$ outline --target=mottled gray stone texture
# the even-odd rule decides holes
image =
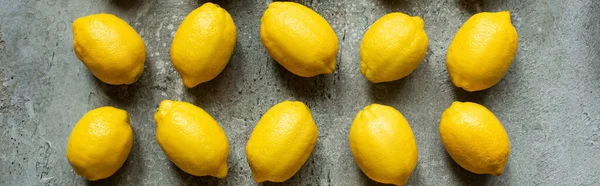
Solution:
[[[402,112],[409,122],[415,135],[419,151],[419,162],[409,181],[408,185],[600,185],[600,0],[364,0],[301,0],[302,4],[312,8],[329,21],[339,38],[339,52],[337,56],[337,68],[334,74],[305,78],[291,74],[274,61],[264,49],[259,37],[260,19],[270,0],[227,0],[215,2],[229,11],[237,26],[237,43],[229,64],[217,78],[191,89],[185,88],[170,61],[169,50],[174,32],[187,14],[205,1],[192,0],[0,0],[0,185],[255,185],[245,158],[245,145],[254,126],[265,111],[282,100],[300,100],[308,105],[319,128],[318,142],[309,160],[294,177],[282,184],[267,183],[263,185],[377,185],[362,173],[354,162],[348,145],[348,131],[356,113],[370,103],[388,104]],[[444,67],[447,47],[458,29],[474,12],[510,10],[512,21],[519,34],[519,50],[512,66],[501,82],[486,91],[470,93],[454,88]],[[203,108],[215,118],[225,130],[230,143],[229,174],[225,179],[191,176],[181,171],[167,159],[156,142],[153,115],[160,101],[165,99],[188,101]],[[101,12],[116,14],[134,27],[144,39],[147,47],[146,69],[138,82],[128,86],[113,86],[102,83],[89,73],[73,52],[71,24],[78,17]],[[441,114],[454,100],[478,102],[493,111],[504,125],[511,142],[511,155],[504,174],[498,177],[472,174],[456,164],[445,151],[439,137],[438,127]],[[111,178],[90,183],[74,173],[65,156],[67,140],[74,125],[88,110],[106,105],[114,106],[129,111],[134,132],[133,148],[124,166]],[[384,14],[397,11],[422,17],[429,40],[427,55],[418,68],[409,77],[390,83],[371,84],[361,75],[359,69],[359,48],[361,39],[368,26]]]

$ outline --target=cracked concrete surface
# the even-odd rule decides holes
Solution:
[[[170,62],[169,49],[174,32],[187,14],[205,1],[194,0],[0,0],[0,168],[0,185],[255,185],[245,159],[244,148],[253,127],[264,112],[273,105],[286,99],[303,101],[310,107],[320,132],[319,141],[309,160],[293,178],[285,183],[264,185],[376,185],[361,172],[353,161],[347,139],[348,130],[356,113],[369,103],[379,103],[393,106],[403,113],[412,127],[419,149],[419,162],[409,181],[409,185],[600,185],[600,57],[600,2],[593,0],[566,1],[552,0],[351,0],[345,1],[323,0],[300,0],[328,20],[338,35],[340,48],[336,73],[312,78],[301,78],[290,73],[273,61],[262,46],[259,36],[260,17],[270,1],[240,0],[224,0],[215,2],[230,12],[237,26],[238,39],[230,63],[216,79],[191,89],[185,88]],[[485,91],[470,93],[454,88],[449,80],[445,67],[445,54],[452,37],[463,22],[475,12],[511,10],[512,21],[519,34],[519,50],[515,61],[503,80],[495,86]],[[194,177],[182,172],[166,159],[155,140],[153,113],[162,99],[185,100],[203,108],[219,122],[226,132],[230,143],[229,174],[225,179]],[[78,17],[102,12],[115,14],[129,23],[141,34],[147,46],[147,57],[145,71],[137,83],[127,86],[110,86],[96,80],[78,60],[72,50],[71,22]],[[441,113],[455,100],[476,102],[486,106],[495,113],[505,126],[511,141],[511,155],[505,173],[498,177],[469,173],[454,163],[444,150],[438,135],[438,126]],[[127,110],[130,114],[134,137],[133,149],[125,165],[112,177],[96,182],[88,182],[73,172],[64,154],[69,133],[81,116],[92,108],[109,105]],[[413,74],[401,80],[389,83],[371,84],[359,73],[359,46],[362,35],[370,24],[383,15],[394,11],[421,16],[425,21],[425,29],[429,37],[429,49],[424,60]]]

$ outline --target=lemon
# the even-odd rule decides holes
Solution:
[[[106,178],[114,174],[123,164],[126,160],[131,150],[133,138],[133,133],[129,123],[129,117],[126,111],[112,107],[106,106],[91,110],[82,117],[75,126],[72,131],[69,138],[66,153],[67,158],[76,173],[92,181]]]
[[[295,101],[284,101],[272,107],[264,114],[255,127],[250,137],[246,147],[246,154],[247,160],[252,170],[252,174],[255,181],[260,182],[268,181],[275,182],[282,182],[288,180],[299,170],[309,157],[317,141],[318,135],[318,130],[316,125],[312,118],[310,110],[304,103]]]
[[[477,91],[486,89],[491,87],[497,83],[502,79],[509,68],[516,54],[518,46],[518,37],[516,29],[512,26],[509,11],[489,13],[486,12],[475,14],[465,22],[463,26],[459,29],[449,47],[446,59],[446,64],[448,72],[454,85],[468,91]]]
[[[263,44],[270,55],[287,70],[299,76],[306,77],[310,77],[322,74],[330,74],[335,71],[336,63],[336,55],[338,51],[338,40],[334,31],[327,21],[317,13],[309,8],[297,3],[291,2],[273,2],[268,7],[261,19],[261,32],[260,34]]]
[[[418,158],[418,151],[415,139],[411,129],[407,121],[400,112],[392,107],[378,104],[372,104],[367,106],[357,114],[350,129],[349,140],[352,153],[356,163],[363,172],[372,180],[386,184],[405,185],[410,175],[416,166]]]
[[[96,14],[78,18],[73,22],[72,27],[74,42],[74,52],[92,74],[103,82],[114,85],[131,84],[135,82],[141,75],[144,69],[144,65],[146,56],[146,50],[144,42],[138,33],[129,25],[124,21],[114,15],[113,14]]]
[[[445,148],[452,158],[463,168],[477,174],[491,174],[496,176],[501,175],[510,153],[510,144],[508,136],[505,130],[500,122],[493,113],[483,106],[475,103],[467,102],[455,102],[443,112],[440,123],[440,135]]]
[[[371,82],[375,83],[392,81],[400,79],[407,76],[417,68],[423,59],[426,53],[428,45],[428,38],[424,30],[424,21],[418,16],[411,17],[402,13],[390,13],[382,17],[371,25],[364,35],[360,48],[360,55],[361,59],[360,66],[361,73]]]
[[[202,109],[186,102],[164,100],[160,104],[158,109],[154,116],[156,123],[156,138],[161,148],[168,158],[178,167],[185,172],[195,176],[212,176],[220,178],[226,177],[228,172],[227,159],[229,151],[229,144],[225,133],[214,118]]]
[[[194,87],[199,84],[211,80],[219,75],[229,61],[233,51],[236,40],[236,27],[229,13],[224,9],[212,3],[205,3],[200,7],[191,12],[183,21],[177,30],[173,39],[170,52],[173,65],[180,75],[185,86],[189,88]]]

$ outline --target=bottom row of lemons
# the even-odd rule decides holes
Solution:
[[[257,181],[283,182],[292,177],[302,166],[310,155],[317,141],[318,131],[309,109],[304,103],[296,101],[284,101],[270,108],[259,121],[249,139],[246,148],[246,158],[252,170],[253,178]],[[161,102],[154,116],[156,123],[156,139],[169,160],[182,170],[194,176],[212,176],[220,178],[226,177],[228,170],[227,161],[229,146],[226,135],[215,119],[202,109],[186,102],[166,100]],[[392,107],[372,103],[357,114],[351,127],[349,136],[350,148],[357,164],[368,177],[378,182],[399,185],[404,185],[417,163],[418,152],[413,133],[407,121],[400,112]],[[480,104],[467,102],[454,102],[442,115],[440,122],[440,136],[446,150],[459,165],[474,173],[500,175],[507,161],[510,151],[509,139],[503,127],[493,113]],[[92,110],[83,116],[74,128],[69,138],[66,156],[76,173],[90,180],[104,179],[115,173],[123,164],[131,149],[133,136],[127,111],[107,106]]]

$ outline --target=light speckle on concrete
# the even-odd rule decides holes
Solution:
[[[284,185],[375,185],[356,167],[349,149],[347,135],[351,123],[356,113],[371,102],[391,105],[403,113],[412,127],[419,149],[419,162],[409,181],[409,185],[600,185],[600,54],[600,1],[592,0],[569,1],[553,0],[414,0],[300,0],[328,19],[338,36],[340,48],[336,73],[312,78],[301,78],[288,72],[274,61],[263,48],[259,35],[260,19],[270,1],[238,0],[223,0],[215,2],[228,10],[236,24],[238,38],[232,58],[225,70],[215,79],[191,89],[185,88],[170,62],[169,48],[174,32],[187,14],[204,2],[192,0],[25,0],[0,2],[0,153],[0,185],[84,185],[88,182],[74,173],[65,156],[67,139],[75,123],[90,109],[110,105],[127,110],[130,114],[134,137],[133,149],[125,165],[113,177],[90,184],[97,185],[255,185],[245,158],[245,145],[253,127],[264,112],[273,105],[287,99],[303,101],[310,107],[319,129],[319,140],[310,158],[301,170]],[[511,10],[512,21],[519,34],[519,50],[513,65],[500,83],[486,91],[470,93],[453,88],[444,65],[447,47],[460,25],[476,12]],[[219,122],[226,132],[230,143],[229,174],[225,179],[189,176],[168,161],[156,142],[153,114],[162,99],[185,100],[203,108]],[[147,46],[147,57],[145,71],[137,83],[127,86],[106,85],[93,77],[73,53],[71,23],[78,17],[102,12],[112,13],[127,21],[141,34]],[[503,123],[511,141],[511,155],[504,174],[498,177],[472,174],[459,167],[446,153],[439,138],[438,125],[441,114],[454,100],[478,102],[492,110]],[[429,48],[425,59],[413,74],[401,80],[389,83],[371,84],[359,73],[359,46],[363,34],[370,24],[383,15],[395,11],[421,16],[425,21],[425,29],[429,37]]]

